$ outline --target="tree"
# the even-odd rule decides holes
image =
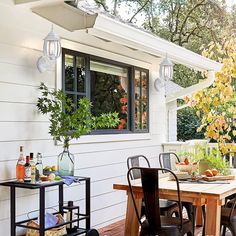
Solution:
[[[123,17],[122,12],[124,9],[124,4],[126,5],[125,10],[129,13],[126,20],[132,23],[137,23],[138,19],[143,21],[140,25],[149,31],[180,46],[185,47],[200,54],[205,46],[212,41],[212,45],[220,45],[226,34],[227,35],[231,35],[232,31],[236,29],[236,19],[235,21],[236,6],[233,7],[231,12],[226,11],[226,1],[214,0],[194,0],[190,1],[186,0],[139,0],[135,1],[127,0],[113,0],[110,10],[106,0],[95,0],[101,6],[103,5],[104,10],[108,11],[116,16]],[[174,76],[173,81],[183,87],[187,87],[198,82],[204,78],[201,73],[198,73],[182,65],[175,65],[174,70]],[[192,119],[197,122],[192,126],[195,127],[201,121],[201,117],[197,118]],[[213,47],[210,54],[214,54],[214,59],[218,60],[217,53],[213,53],[214,48]],[[191,138],[195,138],[194,134]],[[185,137],[181,137],[182,140]]]
[[[196,104],[197,114],[201,119],[201,125],[197,131],[202,131],[202,128],[206,129],[205,137],[215,140],[219,143],[219,146],[222,153],[225,153],[229,151],[233,148],[232,142],[236,135],[236,96],[233,85],[236,79],[236,40],[234,36],[230,38],[225,38],[221,44],[210,43],[209,48],[204,51],[204,55],[210,57],[217,57],[222,64],[222,70],[216,74],[216,79],[211,87],[200,91],[195,94],[194,99]]]
[[[177,124],[177,136],[178,140],[184,141],[189,140],[194,138],[197,139],[203,139],[204,137],[204,131],[196,133],[197,128],[201,125],[201,120],[196,114],[196,109],[190,107],[186,107],[186,108],[179,110],[178,109]]]

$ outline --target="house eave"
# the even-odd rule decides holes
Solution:
[[[98,14],[93,28],[88,29],[88,33],[97,36],[102,37],[108,40],[125,45],[125,46],[132,47],[150,54],[161,57],[165,57],[167,53],[167,55],[174,63],[178,64],[182,64],[190,68],[200,71],[220,71],[222,65],[219,63],[186,49],[175,44],[134,27],[128,24],[118,21],[107,16],[102,14]]]
[[[81,8],[78,8],[63,1],[57,1],[53,4],[47,4],[42,0],[42,6],[37,2],[35,7],[31,3],[31,8],[33,12],[66,29],[72,31],[87,29],[87,32],[92,35],[110,41],[150,54],[157,57],[163,57],[167,54],[170,59],[175,63],[184,65],[190,68],[201,71],[219,71],[221,68],[221,64],[200,55],[161,38],[148,32],[135,27],[134,26],[111,17],[103,13],[94,13],[86,11]]]

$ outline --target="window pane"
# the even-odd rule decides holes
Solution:
[[[74,70],[74,65],[73,61],[74,57],[70,55],[65,55],[65,90],[68,91],[74,91],[74,77],[75,79]]]
[[[148,119],[147,113],[148,115],[148,76],[146,72],[139,70],[135,70],[135,76],[134,80],[135,90],[134,88],[135,94],[135,129],[137,130],[141,130],[149,128],[147,123],[148,121],[147,117]]]
[[[140,71],[135,70],[134,90],[135,92],[135,129],[141,129],[142,122],[141,119],[141,101],[140,103],[141,93],[140,88],[141,84],[141,80]]]
[[[147,76],[146,72],[141,72],[141,82],[142,86],[141,87],[142,91],[142,95],[141,104],[142,102],[141,109],[142,125],[142,129],[147,129],[147,115],[148,111],[147,94],[147,83],[148,85],[147,80]]]
[[[112,65],[102,63],[106,69],[102,70],[98,67],[92,66],[91,71],[91,98],[93,106],[92,111],[93,115],[97,116],[103,113],[115,112],[119,113],[120,123],[116,129],[128,129],[127,119],[128,111],[128,69],[120,67],[115,67]],[[110,68],[110,70],[107,69]]]
[[[86,92],[85,81],[85,58],[83,57],[76,57],[76,62],[77,78],[77,92],[85,93]]]

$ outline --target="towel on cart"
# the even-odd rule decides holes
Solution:
[[[79,182],[79,177],[71,176],[61,176],[62,179],[64,183],[68,186],[72,184],[73,183],[79,183],[80,181]]]

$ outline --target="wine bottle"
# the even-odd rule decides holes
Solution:
[[[30,157],[28,156],[26,156],[26,162],[24,166],[25,172],[24,182],[31,182],[31,167],[29,161],[30,161]]]
[[[22,182],[24,181],[24,174],[25,176],[24,169],[24,163],[25,165],[24,161],[23,146],[20,146],[20,152],[18,160],[16,166],[16,177],[17,181]]]
[[[33,155],[35,154],[31,153],[30,154],[30,163],[29,161],[31,168],[31,183],[35,183],[36,181],[36,165],[35,164]]]

